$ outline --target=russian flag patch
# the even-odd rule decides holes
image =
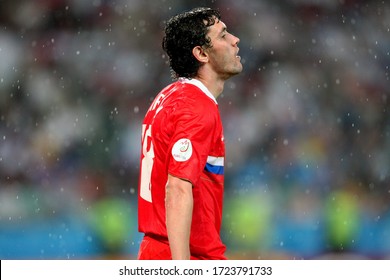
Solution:
[[[218,157],[208,156],[206,165],[204,169],[205,171],[218,175],[223,175],[224,173],[224,157]]]

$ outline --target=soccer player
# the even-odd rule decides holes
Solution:
[[[216,98],[221,94],[226,80],[242,71],[238,47],[239,39],[227,31],[227,27],[221,20],[220,12],[209,8],[197,8],[172,17],[167,23],[162,45],[169,58],[170,65],[175,81],[163,89],[156,97],[146,114],[142,127],[142,144],[138,202],[138,211],[139,231],[144,233],[137,259],[226,259],[225,252],[226,248],[220,237],[224,184],[224,163],[225,151],[223,130]]]

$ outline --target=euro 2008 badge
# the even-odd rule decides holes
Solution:
[[[172,149],[172,155],[175,160],[179,162],[183,162],[188,160],[191,157],[192,153],[192,145],[190,140],[185,138],[182,138],[175,143]]]

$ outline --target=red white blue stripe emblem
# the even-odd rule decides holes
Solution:
[[[224,157],[218,157],[208,156],[206,165],[204,169],[208,172],[219,175],[223,175],[224,173]]]

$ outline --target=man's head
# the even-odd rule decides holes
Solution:
[[[207,35],[210,26],[214,25],[221,17],[218,11],[208,8],[197,8],[190,11],[175,16],[168,21],[165,28],[165,35],[163,39],[162,45],[169,57],[170,65],[175,78],[182,77],[192,78],[196,76],[199,68],[203,64],[195,58],[192,52],[194,47],[199,46],[206,48],[212,47],[210,38]]]

